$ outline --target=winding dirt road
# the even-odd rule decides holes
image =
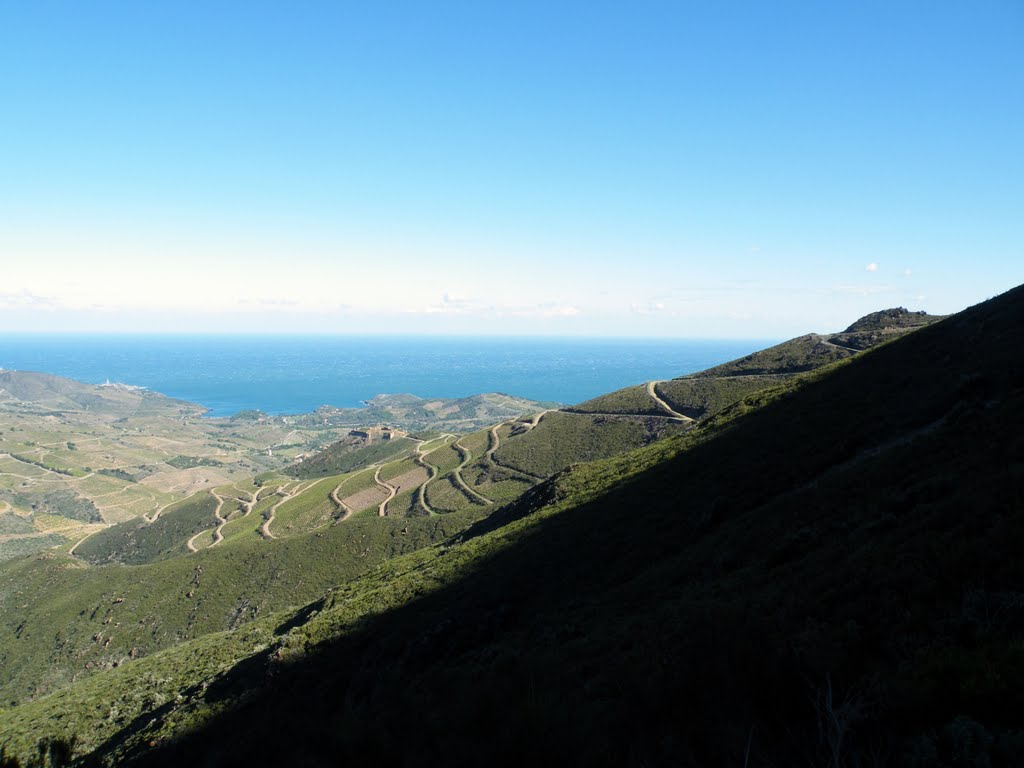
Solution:
[[[234,488],[239,491],[240,494],[247,494],[250,498],[247,500],[239,499],[244,509],[242,517],[247,517],[252,511],[258,500],[260,488],[255,491],[245,491],[234,484]]]
[[[428,441],[421,441],[417,447],[414,457],[414,461],[428,471],[428,478],[417,488],[417,501],[429,515],[435,515],[438,513],[430,507],[426,499],[426,487],[437,476],[439,471],[437,467],[425,461],[425,457],[438,450],[451,444],[447,439],[456,437],[448,432],[440,436],[445,442],[429,451],[423,452],[421,447]]]
[[[211,489],[210,492],[218,502],[213,515],[218,521],[218,525],[214,531],[214,539],[207,549],[215,546],[224,540],[222,530],[227,521],[221,514],[221,510],[226,500],[225,498],[221,496]],[[204,529],[189,539],[186,543],[186,545],[190,552],[199,552],[194,544],[195,540],[204,534],[209,533],[209,529]]]
[[[517,422],[513,419],[495,425],[489,430],[490,444],[483,457],[493,467],[521,477],[532,483],[545,480],[546,478],[538,475],[534,475],[517,468],[506,465],[494,459],[494,454],[500,446],[500,439],[498,435],[498,430],[503,426],[523,422]],[[525,425],[528,431],[534,427],[535,423],[532,422]],[[536,423],[539,423],[540,417],[544,414],[540,414],[536,417]]]
[[[651,381],[647,383],[647,393],[661,409],[675,419],[685,422],[693,422],[693,419],[672,409],[671,406],[658,395],[655,388],[657,384],[662,383],[662,381]]]
[[[462,463],[452,471],[452,476],[459,488],[471,498],[476,500],[486,505],[493,504],[495,502],[471,488],[465,481],[461,473],[462,469],[472,461],[472,454],[468,449],[461,445],[461,438],[455,441],[454,446],[462,457]]]
[[[283,492],[284,486],[279,486],[275,492],[283,497],[271,507],[267,518],[259,530],[261,535],[267,540],[276,539],[278,538],[270,532],[270,527],[274,520],[278,508],[283,504],[309,488],[316,481],[311,481],[304,486],[300,483],[292,492]]]
[[[339,496],[338,493],[345,481],[341,481],[330,493],[330,498],[332,501],[342,513],[339,517],[335,518],[335,522],[342,522],[350,517],[353,511]]]
[[[157,520],[164,510],[175,503],[177,501],[173,501],[159,507],[151,516],[142,515],[142,519],[148,523],[152,524]]]
[[[398,491],[397,487],[391,485],[380,478],[380,472],[383,466],[378,466],[375,471],[374,476],[374,480],[376,484],[387,491],[389,495],[384,501],[380,503],[378,510],[378,516],[382,517],[386,515],[387,504],[397,495]]]
[[[483,460],[493,463],[493,455],[500,445],[500,439],[497,433],[500,428],[512,422],[507,421],[492,425],[489,431],[489,445],[483,456]]]
[[[215,546],[223,541],[224,537],[222,531],[228,520],[221,514],[221,510],[227,498],[218,495],[215,491],[211,490],[211,494],[218,500],[218,505],[215,510],[214,516],[220,522],[214,532],[214,540],[209,547]]]
[[[535,414],[528,424],[528,428],[532,429],[538,426],[539,423],[544,416],[549,413],[559,409],[547,409]]]
[[[839,349],[857,354],[865,350],[860,350],[836,344],[829,340],[821,337],[820,341],[826,345]]]
[[[87,534],[77,542],[69,549],[68,554],[73,556],[76,549],[84,542],[89,538],[94,535],[100,531],[110,527],[110,525],[104,525]]]

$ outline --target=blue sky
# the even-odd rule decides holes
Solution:
[[[0,11],[0,331],[72,330],[481,333],[706,337],[778,337],[839,328],[868,311],[897,304],[945,314],[1024,283],[1024,6],[1019,1],[933,2],[622,3],[48,2],[5,4]]]

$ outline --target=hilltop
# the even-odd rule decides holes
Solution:
[[[879,311],[859,319],[843,332],[834,334],[809,333],[735,360],[689,375],[622,389],[568,408],[573,413],[601,413],[663,415],[667,410],[694,420],[709,418],[740,399],[781,384],[795,376],[848,358],[943,318],[899,308]]]
[[[703,377],[758,375],[786,375],[804,372],[843,359],[919,328],[935,323],[944,318],[922,312],[909,312],[901,307],[872,313],[857,320],[843,332],[832,334],[810,333],[757,352],[735,361],[711,368],[693,375]]]
[[[25,371],[0,370],[0,403],[4,410],[39,415],[61,415],[62,411],[76,412],[89,410],[112,417],[145,412],[184,417],[201,415],[206,410],[197,405],[166,397],[139,387],[121,384],[92,385],[45,373]]]
[[[902,307],[898,307],[870,313],[851,324],[843,333],[854,333],[866,331],[893,331],[901,329],[909,329],[923,327],[945,317],[930,315],[923,311],[910,311]]]

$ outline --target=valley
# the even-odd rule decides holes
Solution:
[[[126,385],[86,385],[46,374],[0,370],[0,506],[0,561],[66,542],[72,547],[105,527],[134,520],[154,522],[167,508],[186,498],[282,468],[348,436],[353,427],[379,423],[400,423],[406,428],[436,429],[447,424],[473,427],[537,409],[543,404],[503,395],[483,395],[462,399],[425,401],[412,396],[380,396],[364,409],[321,409],[314,414],[275,417],[243,412],[231,418],[206,418],[201,407]]]

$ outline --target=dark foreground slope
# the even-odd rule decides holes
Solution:
[[[335,765],[372,761],[378,765],[582,764],[595,765],[1024,765],[1024,578],[1024,380],[1024,290],[1018,290],[858,357],[748,398],[687,434],[609,461],[573,466],[461,539],[347,586],[283,625],[272,645],[128,722],[96,752],[119,757],[127,748],[142,765]],[[176,741],[157,742],[167,723],[201,721],[205,724]],[[24,711],[42,718],[45,700]]]

